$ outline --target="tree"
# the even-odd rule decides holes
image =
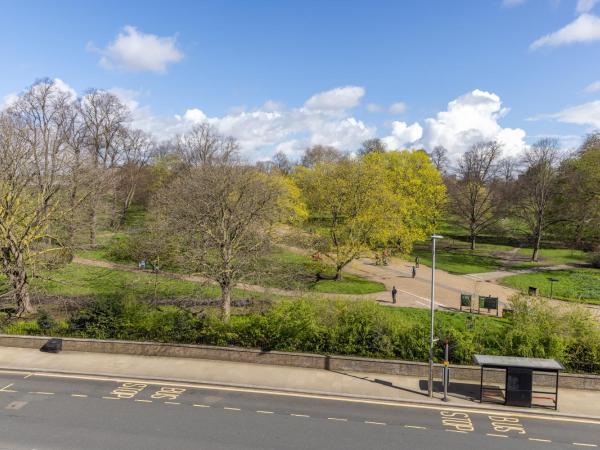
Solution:
[[[285,175],[289,175],[291,173],[293,165],[285,153],[279,151],[272,156],[272,161],[276,169],[280,172]]]
[[[85,128],[85,137],[91,160],[93,176],[98,189],[94,189],[94,193],[89,200],[89,241],[92,246],[96,246],[96,235],[98,224],[98,210],[103,196],[112,192],[113,204],[115,199],[114,188],[113,171],[119,159],[119,147],[115,145],[129,118],[129,110],[119,99],[116,95],[105,91],[95,90],[89,90],[79,101],[79,114]]]
[[[431,162],[442,175],[445,175],[448,169],[450,162],[447,153],[448,153],[446,148],[442,146],[436,146],[428,155]]]
[[[498,195],[497,185],[495,183],[498,170],[497,164],[501,151],[500,145],[495,142],[482,142],[474,145],[462,156],[458,163],[456,178],[449,181],[450,205],[459,225],[468,231],[471,250],[475,250],[476,237],[487,228],[498,220],[502,204]]]
[[[335,280],[342,279],[342,269],[368,249],[377,236],[388,235],[392,222],[388,218],[392,198],[384,187],[385,183],[382,172],[376,167],[361,160],[344,159],[338,162],[319,163],[315,167],[298,169],[294,176],[305,197],[309,212],[312,217],[318,217],[322,226],[326,228],[326,238],[321,249],[325,257],[331,260],[336,270]]]
[[[374,139],[369,139],[362,142],[361,147],[357,153],[360,156],[364,156],[371,153],[384,153],[387,149],[385,143],[381,139],[377,138],[372,138]]]
[[[563,226],[559,230],[562,237],[568,236],[577,247],[591,249],[600,242],[600,133],[588,135],[576,154],[563,162],[559,168],[558,192],[554,208],[562,212]]]
[[[345,155],[340,151],[334,147],[320,145],[316,145],[306,149],[301,159],[301,165],[305,167],[312,168],[321,163],[329,163],[338,162],[344,159]]]
[[[212,126],[206,123],[202,123],[194,126],[189,132],[175,138],[175,150],[185,164],[189,166],[195,166],[211,164],[218,162],[225,162],[238,156],[239,146],[235,139],[218,134]]]
[[[236,284],[252,273],[257,260],[268,247],[272,226],[290,211],[282,207],[281,198],[283,194],[280,182],[253,167],[229,160],[194,167],[179,176],[158,194],[152,214],[166,225],[169,234],[177,233],[179,237],[179,250],[184,261],[184,266],[216,282],[220,286],[222,316],[226,321],[230,315],[232,289]]]
[[[525,152],[524,161],[525,171],[518,177],[517,186],[520,199],[515,214],[523,220],[532,240],[533,249],[531,261],[537,261],[543,235],[547,228],[559,220],[556,211],[551,208],[556,197],[558,186],[558,173],[557,166],[559,162],[559,140],[547,138],[540,140]]]
[[[65,195],[66,182],[72,158],[70,133],[75,116],[71,96],[50,80],[42,80],[31,87],[6,111],[0,113],[0,254],[2,272],[10,283],[18,314],[33,312],[28,286],[34,265],[53,255],[57,257],[63,249],[60,237],[52,234],[52,223],[68,220],[69,215],[61,200]]]

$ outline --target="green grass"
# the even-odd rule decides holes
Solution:
[[[590,254],[580,250],[568,249],[542,248],[539,253],[538,263],[528,262],[523,264],[527,266],[545,266],[565,264],[584,264],[589,263],[590,258]],[[530,248],[520,248],[517,254],[519,257],[530,258],[533,250]]]
[[[360,277],[348,274],[344,274],[342,280],[321,280],[315,283],[310,286],[311,290],[322,293],[328,293],[349,294],[360,295],[385,291],[386,289],[384,283],[370,281]]]
[[[436,311],[435,317],[437,324],[447,328],[452,328],[460,330],[469,329],[480,326],[487,326],[497,330],[502,330],[511,322],[507,319],[462,312]],[[388,313],[401,318],[406,324],[417,323],[425,323],[430,320],[430,311],[426,309],[406,307],[402,307],[380,306],[386,309]]]
[[[540,295],[549,297],[551,284],[548,278],[555,278],[560,281],[554,282],[553,293],[553,297],[559,299],[584,302],[589,303],[600,304],[600,270],[596,269],[569,269],[571,270],[541,271],[532,273],[513,275],[502,279],[501,283],[505,285],[522,291],[527,292],[529,286],[537,287]]]
[[[500,260],[493,257],[468,250],[458,249],[454,250],[444,249],[436,251],[436,268],[455,274],[463,274],[487,272],[501,269],[503,267]],[[415,248],[413,253],[420,256],[420,261],[427,266],[431,266],[432,261],[430,248]]]

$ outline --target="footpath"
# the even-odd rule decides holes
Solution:
[[[436,391],[433,400],[427,396],[427,379],[416,377],[326,370],[198,359],[64,351],[58,354],[43,353],[36,349],[9,347],[0,347],[0,370],[17,370],[31,372],[49,372],[174,382],[287,392],[338,397],[344,397],[414,403],[450,408],[491,409],[522,413],[531,413],[592,418],[600,419],[600,391],[560,389],[558,413],[547,409],[510,408],[490,403],[479,404],[479,385],[474,383],[449,383],[449,402],[442,402],[441,385],[438,381],[433,387]]]

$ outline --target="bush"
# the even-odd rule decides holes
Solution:
[[[39,309],[38,314],[36,322],[39,329],[42,330],[48,331],[52,329],[57,325],[53,317],[44,309]]]

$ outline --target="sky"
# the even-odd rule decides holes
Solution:
[[[295,159],[310,144],[331,145],[354,152],[366,138],[380,137],[391,148],[426,148],[443,145],[455,158],[479,140],[499,140],[505,155],[513,155],[542,137],[557,137],[565,149],[575,148],[587,133],[600,129],[600,0],[427,0],[401,1],[317,0],[111,1],[0,1],[0,108],[8,106],[14,97],[40,77],[56,78],[62,88],[80,96],[90,87],[114,92],[131,108],[131,123],[162,140],[185,132],[198,122],[210,122],[218,132],[238,138],[244,155],[251,160],[269,159],[278,150]]]

